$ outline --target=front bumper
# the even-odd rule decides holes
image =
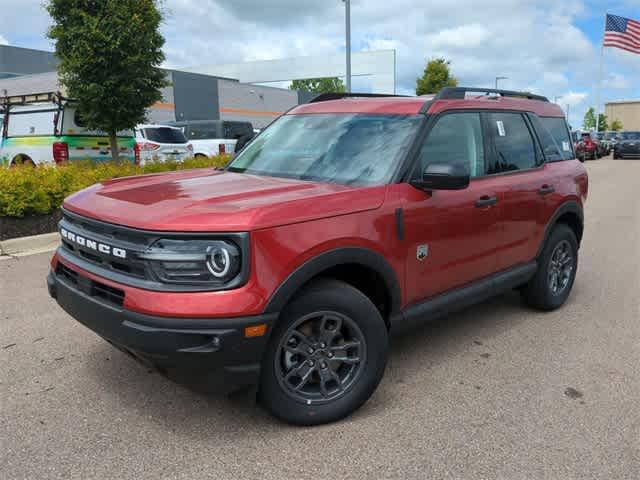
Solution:
[[[47,278],[49,293],[66,312],[78,321],[114,345],[143,363],[153,367],[175,380],[202,390],[227,393],[257,383],[262,355],[267,343],[270,331],[277,314],[225,319],[219,318],[206,319],[196,318],[170,318],[147,315],[128,310],[109,301],[108,297],[93,295],[89,279],[80,276],[73,282],[66,276],[51,271]],[[259,337],[245,338],[245,327],[267,324],[267,333]]]

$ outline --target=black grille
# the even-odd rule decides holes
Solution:
[[[56,276],[71,284],[84,293],[92,297],[99,298],[107,303],[118,306],[123,306],[125,295],[124,291],[90,279],[82,275],[59,262],[56,269]]]
[[[94,265],[122,274],[144,280],[148,280],[152,277],[147,270],[147,263],[137,258],[135,253],[145,251],[152,240],[149,235],[126,228],[107,224],[64,212],[60,227],[77,235],[114,247],[121,248],[127,251],[127,258],[123,259],[91,249],[85,245],[80,245],[62,237],[63,248],[68,252]]]

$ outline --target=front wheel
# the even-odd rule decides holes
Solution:
[[[564,304],[570,294],[576,275],[578,264],[578,244],[574,232],[566,224],[558,224],[554,228],[538,260],[538,270],[535,275],[524,288],[522,292],[525,301],[532,307],[543,310],[555,310]]]
[[[364,294],[347,283],[328,279],[314,282],[297,296],[284,310],[272,335],[261,369],[260,396],[262,402],[271,413],[285,422],[298,425],[318,425],[342,419],[362,406],[374,392],[383,375],[387,359],[388,343],[388,333],[385,323],[376,307]]]

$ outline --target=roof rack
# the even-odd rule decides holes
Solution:
[[[437,94],[434,100],[447,99],[464,99],[467,92],[472,92],[488,94],[496,94],[505,97],[521,98],[546,102],[550,102],[547,97],[526,92],[522,92],[506,90],[477,87],[445,87]]]
[[[0,105],[5,106],[13,106],[26,105],[36,103],[50,102],[57,103],[68,99],[62,96],[60,92],[47,92],[43,93],[38,93],[22,95],[13,95],[2,97],[0,97]]]
[[[344,92],[340,93],[336,92],[330,93],[322,93],[311,99],[308,103],[316,103],[347,98],[368,98],[391,97],[408,97],[405,95],[387,94],[365,93],[348,93]]]

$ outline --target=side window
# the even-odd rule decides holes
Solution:
[[[536,167],[536,147],[528,126],[522,114],[514,113],[489,113],[488,116],[490,130],[493,137],[497,156],[495,164],[490,167],[489,173],[498,173],[510,171],[523,170]]]
[[[420,177],[428,165],[434,163],[455,163],[464,165],[468,170],[471,177],[481,176],[485,174],[484,148],[480,113],[456,113],[446,114],[441,117],[430,131],[426,140],[421,149],[419,156],[419,163],[414,177]]]
[[[547,155],[547,148],[550,152],[550,145],[543,140],[544,136],[540,136],[547,161],[554,161],[572,159],[574,156],[571,137],[570,138],[568,127],[564,118],[552,117],[538,117],[537,119],[543,128],[542,128],[552,140],[554,148],[558,151],[558,155]],[[537,124],[535,130],[539,130]]]

